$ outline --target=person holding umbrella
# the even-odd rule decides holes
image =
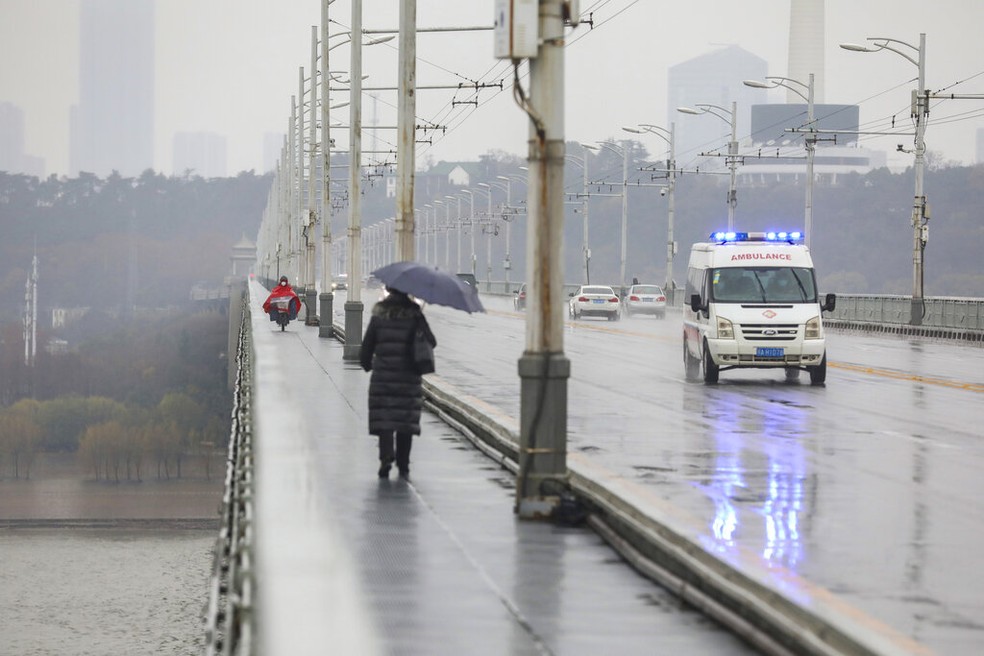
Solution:
[[[368,396],[369,416],[369,433],[379,437],[379,478],[388,478],[394,459],[401,478],[408,480],[412,437],[420,434],[420,418],[423,405],[422,379],[411,356],[413,343],[417,331],[421,330],[432,347],[436,347],[437,342],[419,305],[404,292],[386,285],[387,296],[374,305],[360,349],[360,364],[364,370],[371,373]]]

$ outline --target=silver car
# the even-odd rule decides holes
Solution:
[[[602,316],[611,321],[617,321],[620,317],[620,305],[619,298],[611,286],[585,285],[580,287],[570,296],[569,305],[569,314],[572,319],[579,319],[584,316]]]
[[[648,314],[660,319],[665,318],[666,306],[666,297],[659,286],[647,284],[638,284],[630,286],[622,298],[623,310],[627,318],[637,314]]]

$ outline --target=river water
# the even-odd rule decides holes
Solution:
[[[0,530],[0,654],[13,656],[42,655],[200,654],[204,646],[203,609],[208,597],[208,581],[217,534],[216,530],[83,528]]]
[[[92,656],[164,654],[184,655],[201,654],[204,646],[204,609],[208,600],[212,555],[219,532],[218,512],[223,488],[222,480],[207,480],[192,468],[185,479],[159,480],[153,475],[140,482],[107,483],[92,480],[77,468],[71,455],[43,456],[29,480],[0,477],[0,656],[55,655]]]

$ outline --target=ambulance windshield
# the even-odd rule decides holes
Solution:
[[[808,268],[788,267],[728,267],[711,270],[711,298],[717,302],[748,303],[817,303],[817,296],[813,270]]]

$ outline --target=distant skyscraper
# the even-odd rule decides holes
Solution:
[[[21,166],[21,160],[24,150],[24,120],[23,111],[17,106],[4,101],[0,106],[0,171],[5,171],[13,173],[20,172]]]
[[[264,173],[274,171],[281,156],[281,152],[284,145],[285,135],[282,133],[268,133],[264,133],[263,148],[263,159],[262,164]]]
[[[127,177],[138,176],[146,169],[154,167],[154,0],[81,0],[80,12],[79,104],[72,108],[70,125],[71,135],[70,169],[74,175],[83,170],[105,177],[114,170]]]
[[[730,120],[724,112],[717,111],[728,119],[723,121],[713,116],[699,116],[685,115],[677,111],[678,106],[693,107],[699,103],[716,105],[730,112],[732,102],[737,102],[737,137],[739,142],[750,133],[750,108],[761,92],[742,85],[744,79],[763,79],[768,73],[768,66],[765,60],[737,46],[731,45],[670,67],[668,71],[668,121],[676,122],[677,131],[675,149],[679,166],[692,166],[701,152],[712,151],[727,153],[727,144],[730,139]],[[724,166],[722,157],[719,165]]]
[[[195,175],[205,178],[226,177],[227,173],[226,161],[227,157],[226,138],[215,133],[199,132],[181,132],[176,134],[173,139],[173,173],[177,176],[183,175],[189,170]]]
[[[824,38],[825,27],[824,8],[824,0],[791,0],[788,54],[788,72],[782,76],[807,84],[811,73],[814,73],[814,103],[824,103],[825,75],[825,61]],[[791,91],[787,90],[787,103],[802,103],[802,98]]]
[[[20,107],[8,102],[0,102],[0,171],[5,171],[11,173],[20,173],[40,177],[44,177],[44,159],[25,154],[25,125],[24,114]]]

